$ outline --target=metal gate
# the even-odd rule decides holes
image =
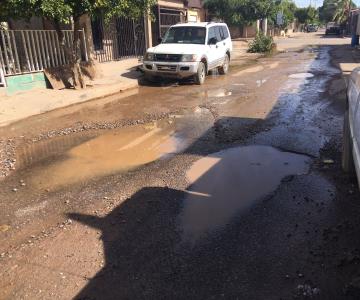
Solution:
[[[181,10],[172,9],[164,8],[159,7],[159,25],[160,35],[162,38],[171,26],[179,23],[183,23],[185,20],[185,15],[183,11]]]
[[[113,19],[109,24],[105,24],[102,17],[96,17],[92,19],[92,26],[94,49],[96,59],[100,62],[104,62],[134,57],[139,57],[143,56],[146,50],[145,29],[144,18],[137,20],[122,17]]]
[[[154,7],[152,12],[155,17],[155,19],[152,25],[152,42],[153,46],[158,45],[159,43],[159,38],[162,38],[171,26],[176,24],[185,22],[186,18],[185,17],[185,12],[182,10],[162,7],[158,5]]]
[[[1,70],[0,75],[0,83],[1,81],[1,75],[8,76],[42,71],[46,68],[56,67],[65,65],[69,63],[68,59],[65,54],[64,50],[60,45],[58,40],[56,31],[52,30],[0,30],[0,66]],[[87,61],[87,54],[84,31],[80,30],[80,40],[81,56],[84,61]],[[65,47],[72,49],[73,31],[64,30]]]

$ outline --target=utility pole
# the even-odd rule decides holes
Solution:
[[[314,0],[314,6],[316,10],[317,8],[317,0]]]

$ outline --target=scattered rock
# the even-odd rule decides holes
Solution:
[[[360,295],[360,277],[354,277],[351,282],[346,286],[345,291],[346,295],[351,296],[357,299],[359,299]]]
[[[5,225],[0,225],[0,232],[8,232],[6,231],[10,230],[11,226],[4,224]]]
[[[298,285],[296,289],[296,292],[297,296],[312,297],[316,296],[320,294],[320,289],[316,287],[312,287],[308,284],[303,284],[305,285]]]

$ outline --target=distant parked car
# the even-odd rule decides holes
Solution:
[[[155,77],[186,78],[190,77],[194,78],[195,83],[200,85],[204,83],[206,76],[210,70],[217,69],[221,76],[228,73],[232,49],[232,43],[229,29],[227,25],[222,23],[205,22],[207,23],[187,23],[174,25],[168,30],[160,44],[158,46],[148,49],[143,62],[143,69],[145,73],[145,77],[152,81]]]
[[[333,22],[329,22],[328,24],[327,22],[325,34],[328,35],[333,34],[340,35],[341,31],[341,29],[339,25],[337,23]]]
[[[318,30],[318,26],[310,24],[310,25],[307,26],[307,32],[317,32]]]
[[[349,81],[347,95],[347,107],[344,120],[343,142],[343,146],[342,163],[344,171],[350,173],[356,173],[360,185],[360,106],[359,108],[360,100],[360,68],[356,68],[352,73]]]

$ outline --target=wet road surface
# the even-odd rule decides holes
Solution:
[[[340,161],[342,121],[345,104],[345,84],[338,64],[348,61],[349,50],[344,46],[327,45],[307,47],[260,59],[244,68],[235,64],[227,77],[210,76],[204,86],[199,87],[184,83],[168,83],[155,86],[143,86],[120,97],[114,97],[59,110],[26,120],[1,129],[0,134],[9,141],[16,168],[0,182],[0,221],[1,246],[0,298],[63,299],[238,299],[359,299],[358,266],[360,262],[359,217],[360,205],[356,181],[341,172]]]

